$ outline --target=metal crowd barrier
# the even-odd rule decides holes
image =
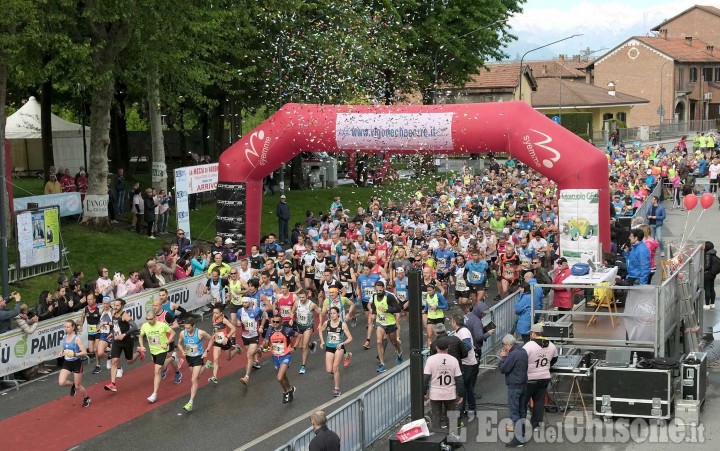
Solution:
[[[337,433],[341,440],[341,449],[350,451],[363,450],[381,438],[400,421],[410,414],[410,361],[405,362],[353,400],[342,406],[327,417],[329,429]],[[316,436],[310,427],[292,439],[285,445],[275,451],[308,451],[311,440]]]
[[[24,268],[20,268],[15,264],[9,264],[8,269],[8,283],[13,283],[37,276],[51,273],[69,268],[69,265],[67,261],[67,250],[63,249],[61,253],[60,260],[59,262],[51,262]]]

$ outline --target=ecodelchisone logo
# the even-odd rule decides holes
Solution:
[[[14,349],[14,353],[17,359],[18,358],[22,358],[27,354],[28,348],[27,340],[28,336],[25,336],[22,338],[15,344]]]

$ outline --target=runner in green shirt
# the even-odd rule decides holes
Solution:
[[[138,351],[145,352],[144,341],[144,337],[147,337],[150,351],[153,358],[154,366],[154,382],[153,393],[147,398],[148,402],[153,403],[157,400],[157,394],[162,377],[161,372],[166,359],[169,344],[174,338],[175,332],[167,323],[156,320],[156,315],[152,310],[146,313],[146,322],[141,326]]]

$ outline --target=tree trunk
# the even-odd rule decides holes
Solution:
[[[52,79],[48,78],[42,85],[41,108],[41,127],[42,143],[43,165],[46,175],[48,174],[50,166],[55,165],[54,158],[52,139],[51,111],[52,103],[53,86]],[[57,162],[60,164],[63,162]]]
[[[0,54],[0,174],[2,174],[0,190],[0,204],[2,220],[3,221],[0,225],[0,263],[2,266],[2,295],[5,297],[9,296],[8,289],[9,282],[7,269],[8,265],[8,254],[7,243],[13,229],[11,226],[10,201],[7,190],[6,173],[6,151],[8,151],[5,146],[6,108],[7,86],[7,66],[6,59]]]
[[[91,136],[88,188],[87,195],[108,196],[108,161],[107,154],[110,141],[110,112],[114,88],[114,83],[111,77],[107,77],[106,81],[96,83],[92,91],[90,125],[92,131]],[[99,217],[85,218],[92,228],[108,232],[110,228],[106,209],[106,216]]]
[[[116,172],[118,168],[124,168],[126,177],[130,174],[129,169],[129,147],[127,131],[127,122],[125,104],[127,96],[127,86],[120,81],[116,86],[114,97],[115,100],[112,106],[111,113],[111,136],[110,153],[113,164],[113,171]]]
[[[161,119],[161,112],[159,78],[157,67],[149,72],[147,81],[148,111],[151,138],[152,154],[152,186],[157,190],[167,191],[167,173],[165,159],[164,140]]]

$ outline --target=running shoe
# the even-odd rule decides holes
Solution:
[[[117,389],[115,384],[111,382],[104,386],[104,388],[105,390],[113,392],[117,392]]]
[[[165,368],[161,370],[161,379],[164,380],[166,376],[167,372],[167,369]]]
[[[351,352],[347,352],[344,357],[344,367],[348,367],[349,366],[352,355],[352,353]]]
[[[283,401],[282,399],[283,404],[285,404],[289,402],[290,397],[290,393],[288,391],[287,393],[283,393]]]
[[[212,361],[207,361],[205,365],[206,369],[211,370],[214,368]]]
[[[151,403],[155,403],[157,400],[157,395],[156,393],[152,393],[147,399],[147,401]]]
[[[99,374],[101,372],[101,368],[99,365],[97,367],[96,365],[93,371],[92,374]]]
[[[364,350],[369,350],[370,348],[370,340],[368,339],[367,338],[363,346]]]
[[[299,370],[299,374],[305,374],[306,370],[305,365],[301,365],[300,369]]]
[[[252,368],[256,369],[260,369],[261,367],[260,363],[256,361],[254,361],[252,365]]]
[[[287,393],[288,397],[288,401],[286,402],[292,402],[294,398],[295,390],[296,392],[296,388],[294,385],[291,390]]]
[[[213,377],[208,378],[208,382],[211,383],[218,384],[218,380],[217,378],[213,376]]]
[[[181,358],[179,359],[176,358],[177,366],[177,370],[179,370],[183,367],[182,366],[185,361],[185,360]]]
[[[118,368],[116,373],[116,377],[123,377],[123,370],[122,368]]]
[[[83,400],[82,407],[85,408],[89,406],[91,402],[91,398],[86,396]]]
[[[245,376],[240,379],[240,380],[244,385],[248,385],[249,381],[249,377],[247,376]]]
[[[139,348],[137,350],[138,359],[139,358],[141,362],[144,362],[146,357],[145,354],[146,353]]]
[[[400,353],[397,353],[396,363],[399,365],[403,362],[403,357],[402,352],[398,352]]]
[[[180,384],[182,381],[182,373],[179,371],[178,370],[175,374],[174,381],[176,384]]]
[[[73,397],[75,396],[76,392],[76,388],[74,384],[73,384],[70,389],[70,396]]]
[[[335,397],[339,397],[341,394],[341,392],[339,388],[334,388],[332,391],[332,395]]]
[[[183,407],[183,409],[187,412],[191,412],[193,407],[193,403],[191,402],[187,402]]]
[[[242,354],[243,350],[240,345],[236,344],[232,346],[235,348],[235,349],[238,355],[241,354]]]
[[[317,341],[314,341],[310,343],[309,348],[312,353],[315,353],[316,351],[317,345]]]
[[[377,367],[376,372],[381,373],[385,372],[386,370],[385,365],[383,364],[381,364]]]

